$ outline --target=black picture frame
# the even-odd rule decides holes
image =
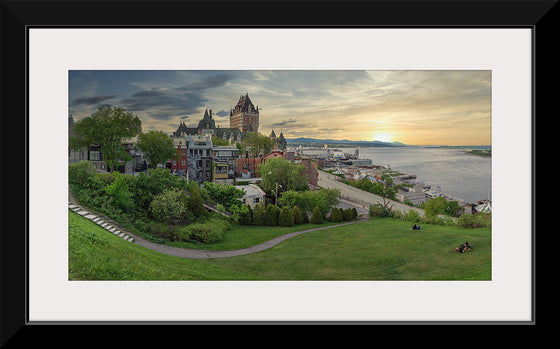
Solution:
[[[514,0],[474,1],[452,0],[443,1],[403,0],[380,1],[133,1],[2,1],[1,12],[2,77],[1,82],[2,99],[0,119],[2,124],[2,155],[0,163],[2,167],[2,211],[0,242],[0,346],[17,347],[31,343],[32,338],[40,335],[43,345],[58,344],[58,336],[69,331],[86,335],[92,329],[90,325],[105,325],[113,328],[110,333],[140,332],[132,327],[121,325],[159,325],[152,323],[125,322],[114,328],[115,323],[76,323],[84,326],[60,323],[49,326],[29,323],[27,295],[28,275],[27,265],[28,203],[28,112],[27,88],[28,66],[27,33],[30,28],[52,27],[69,28],[74,27],[107,28],[117,27],[136,28],[182,27],[191,28],[225,27],[328,28],[380,27],[393,28],[447,28],[451,27],[470,28],[531,28],[533,33],[533,143],[532,178],[536,175],[535,160],[536,133],[535,116],[538,111],[545,111],[551,106],[546,85],[556,79],[557,71],[551,56],[555,48],[554,31],[558,18],[557,1],[532,1]],[[536,325],[536,300],[533,298],[533,320],[525,323],[497,322],[491,324]],[[534,255],[536,244],[535,201],[533,197],[533,224],[532,239]],[[88,344],[105,343],[107,332],[103,329],[104,335],[97,338],[87,337]],[[114,339],[111,344],[130,343],[131,335]],[[394,325],[417,324],[419,323],[356,323],[360,325]],[[191,325],[212,325],[233,324],[232,323],[187,323]],[[533,272],[533,297],[536,290],[536,280]],[[272,323],[267,324],[298,325],[302,323]],[[489,323],[453,323],[481,325]],[[532,191],[534,196],[536,185],[533,180]],[[317,322],[304,324],[338,324]],[[539,106],[535,104],[537,90]]]

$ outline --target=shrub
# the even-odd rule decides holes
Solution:
[[[242,225],[248,225],[252,224],[253,217],[253,212],[251,206],[247,204],[247,205],[242,206],[240,210],[239,211],[239,216],[238,223]]]
[[[253,211],[252,222],[253,225],[261,226],[264,225],[264,214],[265,210],[264,205],[263,203],[258,203],[255,207]]]
[[[333,207],[331,211],[329,218],[328,216],[328,221],[333,222],[341,222],[343,218],[341,210],[337,207]]]
[[[93,167],[91,163],[87,161],[81,161],[74,164],[69,164],[68,169],[68,179],[70,183],[73,183],[83,185],[93,177],[95,176],[95,173],[92,171]]]
[[[416,210],[411,209],[404,215],[404,219],[407,221],[418,223],[422,221],[422,219],[420,215]]]
[[[345,221],[350,221],[354,219],[353,212],[351,208],[347,208],[342,211],[342,220]]]
[[[308,212],[303,209],[301,210],[300,210],[302,222],[303,224],[308,223],[310,222]]]
[[[214,243],[222,240],[224,234],[231,226],[231,224],[224,220],[220,219],[214,219],[204,223],[194,223],[179,229],[175,232],[175,237],[177,240],[188,241],[195,240],[204,243]]]
[[[279,216],[279,225],[282,226],[288,227],[289,226],[293,226],[294,224],[294,216],[292,212],[288,206],[284,206],[281,210]]]
[[[303,224],[303,218],[301,210],[299,210],[298,206],[294,206],[292,210],[292,214],[294,219],[294,224],[297,225]]]
[[[353,219],[359,218],[358,217],[358,213],[356,208],[354,206],[352,209],[352,215]]]
[[[491,214],[485,213],[475,213],[477,214],[465,215],[461,215],[457,220],[457,225],[461,227],[470,228],[487,228],[491,227]]]
[[[264,214],[264,225],[269,226],[277,226],[278,224],[280,211],[279,207],[273,204],[269,204],[271,205],[266,206]]]
[[[154,198],[150,204],[150,212],[153,218],[162,223],[175,224],[183,222],[186,218],[186,212],[187,208],[186,203],[186,196],[180,189],[173,188],[165,190]]]
[[[118,173],[115,173],[115,180],[110,184],[106,186],[105,190],[107,195],[113,198],[113,203],[119,208],[126,212],[131,212],[134,210],[135,204],[132,193],[129,186],[129,182],[134,179],[128,178],[132,176],[130,176]]]
[[[190,199],[189,197],[188,204],[188,210],[193,213],[194,216],[198,218],[206,216],[207,212],[206,208],[204,206],[204,202],[200,193],[200,189],[199,191],[198,188],[194,188],[191,192]]]
[[[369,208],[369,214],[370,218],[377,217],[392,217],[392,213],[386,207],[381,204],[374,204],[376,205],[371,205]]]
[[[310,219],[310,223],[315,224],[319,224],[323,223],[323,216],[321,212],[318,207],[315,207],[313,211]]]

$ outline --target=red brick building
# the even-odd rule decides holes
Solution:
[[[188,170],[187,153],[187,146],[185,138],[181,137],[176,137],[178,138],[173,138],[174,143],[177,150],[177,154],[180,154],[180,160],[171,160],[171,166],[170,168],[172,172],[180,172],[184,171],[185,176]]]

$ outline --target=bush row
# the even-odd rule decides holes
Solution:
[[[420,223],[442,225],[453,225],[466,228],[491,228],[491,214],[487,213],[479,213],[468,215],[462,215],[455,220],[437,215],[432,215],[428,214],[423,217],[415,210],[411,210],[404,212],[397,210],[389,210],[381,204],[378,204],[369,206],[369,214],[370,218],[391,217],[415,223]]]
[[[319,207],[315,207],[310,218],[308,212],[296,206],[291,207],[287,206],[280,207],[274,204],[265,205],[259,202],[253,209],[250,205],[245,205],[242,211],[239,212],[239,218],[238,223],[244,225],[271,226],[292,226],[307,223],[320,224],[325,221],[334,222],[338,222],[351,220],[357,218],[357,209],[341,209],[336,207],[332,208],[331,213],[325,218]]]

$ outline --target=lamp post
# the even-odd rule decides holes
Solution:
[[[277,201],[278,187],[280,186],[281,189],[282,187],[282,185],[280,185],[276,182],[275,198],[275,205],[277,205]]]

